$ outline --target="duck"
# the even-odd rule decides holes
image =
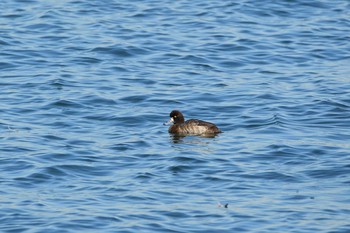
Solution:
[[[177,135],[215,135],[222,132],[215,124],[208,122],[196,119],[192,119],[185,121],[185,119],[183,115],[180,111],[176,110],[173,110],[170,114],[170,119],[168,122],[164,123],[164,125],[169,124],[173,124],[169,127],[168,131],[169,133]]]

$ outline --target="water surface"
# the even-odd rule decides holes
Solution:
[[[0,4],[0,164],[0,232],[251,232],[348,232],[350,211],[350,42],[349,1],[307,1],[303,0],[275,1],[158,1],[78,1],[3,0]],[[216,123],[225,132],[214,138],[196,137],[173,138],[162,124],[173,109],[181,110],[187,119],[196,118]]]

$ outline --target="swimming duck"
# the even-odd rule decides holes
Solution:
[[[173,110],[170,114],[170,120],[166,123],[163,125],[171,123],[173,124],[169,127],[168,132],[173,134],[180,135],[214,135],[222,132],[215,124],[208,122],[200,120],[194,119],[192,119],[185,121],[183,114],[179,111],[177,110]]]

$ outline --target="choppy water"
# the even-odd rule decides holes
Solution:
[[[225,1],[182,0],[178,1],[81,1],[77,0],[49,1],[2,0],[0,6],[0,232],[277,232],[350,232],[350,198],[350,2],[341,0]],[[216,123],[225,132],[214,138],[188,137],[180,139],[172,138],[162,124],[172,109],[179,109],[189,118],[198,118]]]

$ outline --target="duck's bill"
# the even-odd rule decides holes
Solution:
[[[173,124],[174,120],[173,118],[170,118],[169,121],[168,121],[162,124],[165,125]]]

